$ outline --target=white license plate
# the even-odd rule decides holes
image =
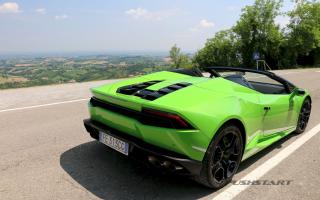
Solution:
[[[129,144],[112,136],[107,134],[107,133],[100,131],[99,134],[99,142],[100,142],[114,149],[119,152],[124,154],[127,155],[129,154]]]

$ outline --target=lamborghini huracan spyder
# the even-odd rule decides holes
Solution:
[[[217,189],[229,183],[236,172],[241,161],[249,157],[280,139],[293,132],[302,133],[307,125],[311,110],[311,99],[309,93],[271,72],[240,68],[224,67],[207,67],[204,72],[197,69],[181,69],[154,73],[92,88],[93,96],[89,103],[90,119],[84,120],[85,128],[93,138],[126,155],[135,157],[158,167],[190,175],[195,180],[206,186]]]

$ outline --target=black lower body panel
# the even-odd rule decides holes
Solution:
[[[129,156],[136,158],[144,162],[150,163],[155,166],[175,172],[180,174],[195,175],[199,175],[202,167],[202,162],[193,160],[184,155],[179,154],[147,143],[139,139],[107,126],[101,123],[90,119],[84,120],[84,125],[86,129],[90,134],[93,139],[99,140],[99,131],[108,131],[108,134],[125,142],[129,143]]]

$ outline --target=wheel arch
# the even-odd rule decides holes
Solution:
[[[310,95],[308,95],[310,94],[306,95],[305,99],[309,99],[312,104],[312,100]]]
[[[229,124],[235,125],[236,126],[240,129],[241,135],[243,142],[243,153],[244,153],[246,145],[247,138],[246,135],[246,129],[243,122],[239,119],[234,116],[232,117],[228,119],[227,119],[219,125],[215,132],[214,136],[211,141],[210,143],[215,139],[217,131],[218,133],[220,129],[225,126]]]
[[[212,144],[215,140],[218,134],[215,134],[212,139],[206,152],[204,158],[202,162],[203,164],[200,175],[198,177],[197,176],[195,180],[202,184],[209,187],[214,188],[212,185],[212,179],[211,177],[210,179],[208,174],[210,173],[208,167],[207,167],[210,162],[211,157],[209,157],[212,153]],[[239,128],[240,130],[241,136],[243,140],[243,150],[239,164],[241,161],[245,150],[246,142],[246,136],[245,127],[243,123],[240,119],[236,118],[233,116],[234,117],[228,119],[220,124],[219,128],[217,129],[215,133],[219,132],[223,127],[229,125],[233,125]]]
[[[236,118],[231,118],[233,119],[230,119],[223,123],[221,127],[227,124],[232,124],[237,126],[240,130],[243,142],[243,151],[245,150],[246,144],[246,139],[247,141],[246,134],[246,130],[244,125],[242,121]]]

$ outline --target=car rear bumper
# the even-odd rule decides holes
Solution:
[[[157,167],[162,168],[179,173],[183,174],[194,175],[199,175],[202,167],[202,162],[191,159],[184,155],[173,152],[147,143],[139,139],[112,128],[101,123],[90,119],[84,120],[84,125],[86,129],[90,134],[93,139],[99,140],[99,131],[104,131],[108,130],[108,134],[125,142],[129,143],[129,156],[136,158],[144,162],[149,163]]]

